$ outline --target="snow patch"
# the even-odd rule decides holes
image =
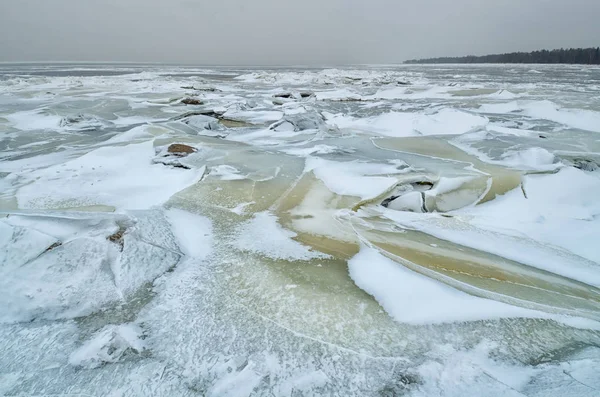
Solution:
[[[266,256],[273,259],[277,259],[295,261],[303,261],[318,258],[328,258],[328,255],[312,250],[300,243],[292,239],[297,234],[280,226],[275,215],[268,212],[262,212],[254,215],[252,219],[241,226],[235,238],[234,245],[238,249]]]
[[[69,364],[78,367],[89,369],[93,369],[108,363],[115,363],[121,361],[128,352],[139,353],[145,350],[145,345],[142,339],[142,330],[139,326],[132,324],[123,324],[121,325],[109,325],[103,328],[69,356]]]

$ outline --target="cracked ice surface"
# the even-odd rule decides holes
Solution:
[[[180,67],[90,66],[83,77],[79,66],[0,66],[0,395],[172,396],[400,396],[597,396],[600,389],[600,264],[595,242],[600,231],[598,117],[598,70],[547,65],[542,73],[522,73],[521,67],[471,66],[441,68],[399,67],[311,70],[214,70]],[[172,143],[191,146],[190,155],[168,153]]]

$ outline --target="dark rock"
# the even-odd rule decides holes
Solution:
[[[188,155],[197,151],[195,148],[188,145],[182,144],[172,144],[168,147],[167,152],[170,154],[177,155],[175,156],[183,157]]]
[[[123,251],[124,246],[124,242],[123,237],[126,231],[125,227],[120,226],[118,231],[111,235],[107,237],[107,240],[120,246],[120,251]]]
[[[188,105],[202,105],[203,103],[200,99],[188,97],[181,100],[181,103]]]
[[[280,93],[278,94],[274,94],[273,97],[278,98],[292,99],[293,98],[293,94],[289,93]]]
[[[45,250],[45,252],[48,252],[62,245],[62,243],[60,242],[56,242],[54,243]]]

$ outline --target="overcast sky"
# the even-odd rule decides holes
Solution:
[[[250,64],[254,65],[380,63],[396,63],[410,58],[493,53],[547,48],[600,46],[600,0],[0,0],[0,61],[121,61],[208,64]]]

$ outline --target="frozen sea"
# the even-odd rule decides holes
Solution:
[[[600,396],[600,68],[576,66],[500,65],[370,66],[334,69],[207,68],[124,64],[0,64],[0,396],[553,396]]]

